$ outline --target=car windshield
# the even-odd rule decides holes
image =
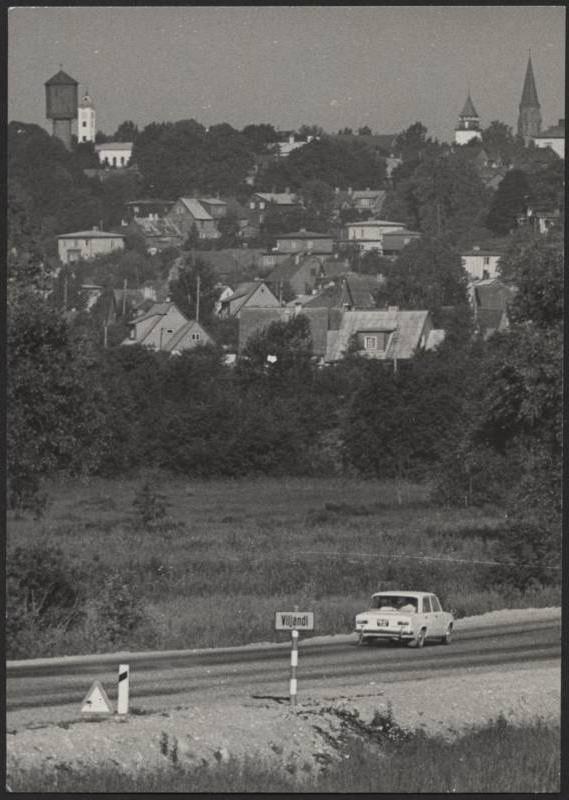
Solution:
[[[409,596],[385,595],[373,596],[371,608],[376,609],[402,611],[417,612],[417,599]]]

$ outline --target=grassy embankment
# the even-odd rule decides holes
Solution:
[[[349,479],[271,479],[201,482],[160,475],[155,488],[166,497],[168,517],[146,527],[137,519],[132,501],[142,480],[67,482],[51,487],[52,502],[43,520],[9,519],[9,548],[37,543],[61,547],[65,555],[87,572],[83,582],[85,615],[81,624],[65,629],[36,630],[9,657],[27,657],[129,649],[209,647],[278,639],[273,629],[274,612],[295,607],[316,612],[316,634],[350,632],[354,613],[363,609],[371,592],[396,586],[434,591],[459,616],[482,613],[496,608],[559,605],[559,590],[554,587],[523,594],[498,581],[496,567],[471,562],[492,560],[505,518],[500,508],[443,509],[429,504],[427,486]],[[134,628],[110,635],[102,626],[96,602],[104,582],[114,570],[128,583],[134,596],[144,602],[144,618]],[[464,559],[467,564],[389,557],[400,554]]]
[[[558,728],[539,721],[518,728],[499,719],[481,728],[475,729],[452,741],[419,733],[404,734],[396,728],[391,728],[388,736],[369,744],[352,738],[341,749],[339,761],[317,774],[307,766],[287,770],[252,757],[242,761],[233,759],[217,766],[188,771],[175,760],[159,769],[126,773],[115,767],[82,768],[79,772],[57,771],[46,774],[43,770],[13,771],[8,775],[11,789],[16,792],[99,793],[134,793],[267,792],[296,793],[300,792],[379,793],[558,793],[560,788],[560,737]]]

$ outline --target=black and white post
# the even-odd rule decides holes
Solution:
[[[298,642],[299,634],[298,630],[294,629],[291,632],[291,661],[290,684],[290,698],[291,706],[294,710],[296,704],[297,684],[296,671],[298,664]]]
[[[119,667],[118,684],[117,714],[122,715],[126,715],[128,712],[129,698],[129,665],[125,664],[121,664]]]

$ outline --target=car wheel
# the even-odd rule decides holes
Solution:
[[[452,623],[450,623],[447,628],[445,635],[443,636],[441,640],[442,644],[447,645],[451,644],[453,633],[453,628]]]
[[[416,648],[421,648],[424,646],[426,635],[426,629],[422,628],[417,635],[415,639],[410,642],[410,646]]]

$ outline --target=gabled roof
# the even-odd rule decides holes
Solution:
[[[515,294],[515,290],[498,279],[487,279],[473,283],[476,305],[478,309],[505,309]]]
[[[525,107],[541,107],[538,100],[532,62],[530,55],[528,62],[521,99],[520,104],[520,108]]]
[[[190,320],[180,327],[168,340],[162,347],[162,351],[169,352],[173,351],[183,338],[193,329],[203,335],[207,341],[211,341],[211,337],[207,333],[196,320]]]
[[[386,227],[393,226],[405,229],[404,223],[400,222],[383,220],[373,219],[369,219],[364,221],[358,221],[350,222],[346,223],[345,227],[368,226],[382,226]]]
[[[429,311],[423,310],[414,311],[376,310],[360,311],[356,310],[344,312],[339,330],[335,336],[331,336],[326,361],[340,360],[348,349],[351,337],[359,332],[385,331],[394,334],[389,350],[385,356],[389,358],[411,358],[419,345],[422,334],[429,315]]]
[[[170,309],[175,304],[171,302],[164,302],[162,303],[156,303],[144,313],[140,316],[133,319],[131,324],[137,324],[153,317],[160,317],[166,315]]]
[[[96,230],[88,230],[86,231],[81,231],[64,234],[58,236],[57,239],[76,238],[81,238],[85,239],[89,238],[93,239],[110,238],[117,238],[124,239],[124,235],[120,234]]]
[[[478,118],[479,116],[474,106],[471,98],[469,93],[463,109],[459,116],[462,118]]]
[[[53,76],[47,81],[43,84],[47,86],[58,85],[78,85],[78,82],[76,81],[66,73],[62,69]]]
[[[199,202],[206,203],[210,205],[224,206],[228,204],[224,201],[218,198],[199,198]]]
[[[378,190],[354,190],[350,195],[354,200],[363,199],[373,199],[375,198],[384,199],[387,193],[386,190],[376,189]]]
[[[275,266],[265,278],[267,283],[285,282],[291,279],[304,265],[306,263],[306,257],[299,259],[297,264],[297,256],[300,254],[296,254],[284,260]],[[312,256],[309,256],[307,258],[316,258]]]
[[[213,220],[213,217],[207,212],[196,198],[181,197],[180,200],[190,212],[195,219],[206,220]]]

